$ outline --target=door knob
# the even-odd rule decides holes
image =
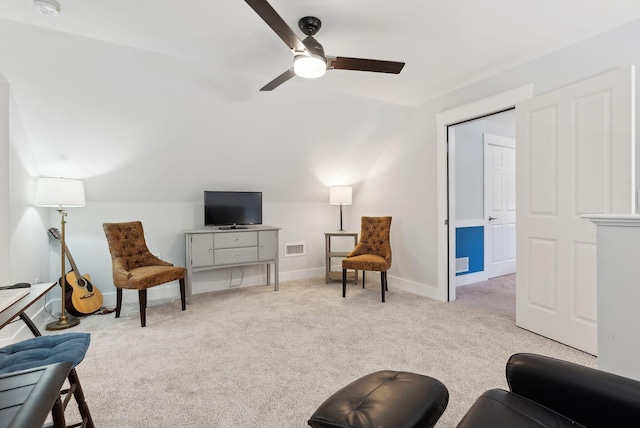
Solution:
[[[490,216],[489,215],[488,220],[491,221],[495,220],[498,218]]]

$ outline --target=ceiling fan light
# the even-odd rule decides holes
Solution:
[[[295,56],[293,68],[296,75],[305,78],[317,78],[322,76],[325,74],[327,65],[325,58],[312,54],[310,55],[299,55]]]
[[[59,3],[55,0],[33,0],[33,4],[36,9],[42,14],[48,16],[58,16],[60,13],[60,7]]]

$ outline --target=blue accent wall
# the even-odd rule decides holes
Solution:
[[[466,272],[456,273],[457,276],[484,271],[484,226],[476,226],[474,227],[468,227],[456,228],[456,258],[469,257],[469,271]]]

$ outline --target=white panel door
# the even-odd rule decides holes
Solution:
[[[515,139],[489,134],[484,134],[484,162],[485,174],[484,193],[485,217],[484,250],[485,256],[484,267],[488,278],[514,273],[516,269],[516,162]]]
[[[517,222],[516,323],[521,327],[597,356],[596,227],[580,215],[592,213],[632,213],[635,188],[634,163],[634,72],[632,66],[601,75],[518,104],[516,108],[517,136]]]

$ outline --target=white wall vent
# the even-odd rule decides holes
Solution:
[[[305,255],[305,245],[302,241],[301,243],[289,243],[285,244],[285,252],[284,256],[286,257],[297,256],[301,256]]]
[[[469,270],[469,257],[464,257],[460,258],[456,258],[456,273],[461,273],[470,271]]]

